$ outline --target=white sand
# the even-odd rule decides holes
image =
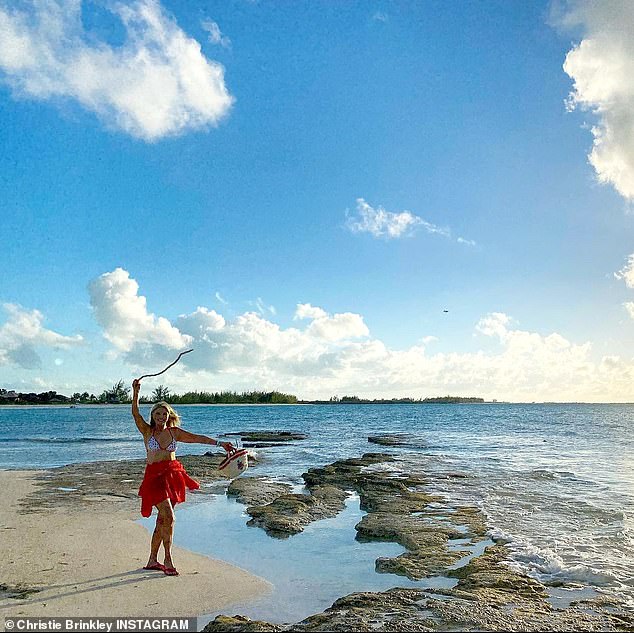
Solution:
[[[150,535],[144,527],[133,522],[138,516],[138,503],[103,499],[81,510],[49,509],[36,513],[25,513],[19,509],[19,501],[34,490],[34,471],[0,471],[0,489],[4,492],[0,519],[0,582],[11,590],[17,588],[36,588],[41,590],[19,599],[8,597],[6,591],[0,591],[0,625],[6,617],[127,616],[197,616],[219,610],[235,602],[243,602],[268,592],[272,588],[268,582],[232,565],[173,547],[173,557],[181,576],[169,577],[158,571],[143,571],[149,552]],[[178,531],[178,509],[176,527]]]

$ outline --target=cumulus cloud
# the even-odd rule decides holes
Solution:
[[[321,308],[312,306],[311,304],[297,304],[294,320],[301,319],[308,319],[312,321],[306,332],[318,339],[323,339],[329,341],[335,341],[344,340],[352,338],[363,337],[369,335],[369,330],[360,315],[352,313],[341,313],[331,316],[326,311]]]
[[[361,316],[357,314],[346,312],[331,316],[327,315],[314,318],[312,322],[306,331],[307,334],[316,338],[328,341],[340,341],[367,336],[369,331]]]
[[[216,124],[229,110],[233,100],[225,85],[223,67],[202,54],[200,44],[185,34],[172,17],[165,12],[157,0],[136,0],[128,4],[106,2],[106,6],[120,21],[127,37],[119,47],[97,40],[94,33],[86,32],[82,24],[82,0],[27,0],[17,8],[0,1],[0,70],[17,97],[45,100],[64,98],[72,100],[94,113],[109,126],[122,130],[135,137],[149,141]]]
[[[312,306],[311,304],[298,304],[296,310],[294,317],[294,320],[301,319],[317,319],[327,317],[326,311],[321,308]]]
[[[381,206],[374,208],[363,199],[357,199],[356,215],[348,215],[346,225],[354,233],[369,233],[376,237],[384,237],[388,239],[398,238],[412,235],[416,227],[422,227],[427,233],[439,235],[446,238],[452,239],[451,229],[445,227],[441,227],[429,222],[407,210],[396,213],[387,211]],[[458,237],[457,242],[472,245],[476,245],[473,241]]]
[[[208,38],[211,43],[220,45],[225,48],[231,47],[231,40],[227,36],[223,35],[218,24],[212,20],[206,18],[201,24],[202,28],[208,33]]]
[[[567,29],[580,27],[584,33],[581,41],[568,52],[563,68],[574,82],[568,101],[568,108],[592,111],[597,117],[597,123],[591,129],[594,138],[593,147],[588,157],[600,182],[611,184],[621,196],[630,201],[634,199],[634,3],[629,0],[614,0],[599,2],[588,0],[578,0],[567,3],[566,10],[554,18],[557,23]]]
[[[7,365],[11,364],[26,369],[34,369],[41,366],[41,359],[38,353],[38,348],[46,348],[63,349],[82,344],[84,339],[79,335],[71,336],[65,336],[43,327],[44,315],[39,310],[28,310],[16,304],[6,303],[2,306],[7,314],[7,320],[0,328],[0,365]]]
[[[104,337],[111,342],[118,352],[131,352],[134,348],[152,346],[174,350],[186,347],[192,340],[191,336],[183,334],[164,317],[157,317],[148,311],[146,298],[138,294],[139,286],[135,280],[130,278],[129,273],[120,267],[111,272],[103,274],[89,284],[90,301],[95,318],[103,329]]]
[[[491,340],[496,351],[465,353],[458,352],[429,354],[425,347],[436,338],[424,337],[420,343],[405,349],[393,349],[371,335],[361,315],[349,312],[330,314],[323,308],[307,303],[297,304],[294,317],[301,327],[282,327],[256,312],[247,312],[229,320],[210,308],[198,307],[193,313],[181,315],[172,322],[148,312],[145,298],[139,295],[139,285],[121,268],[100,277],[91,284],[91,299],[98,320],[116,352],[134,367],[161,367],[167,359],[173,359],[176,348],[194,347],[194,353],[186,355],[170,374],[170,385],[174,388],[253,389],[278,389],[307,398],[325,398],[346,392],[369,397],[425,396],[451,393],[521,401],[544,400],[573,401],[577,400],[620,401],[634,398],[634,366],[631,361],[615,356],[592,360],[590,343],[577,344],[555,332],[544,334],[521,330],[510,316],[501,312],[488,313],[476,324],[474,331],[483,342]]]

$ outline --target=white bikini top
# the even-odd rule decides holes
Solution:
[[[156,438],[153,433],[147,443],[147,447],[148,451],[155,452],[162,450],[170,452],[176,451],[177,443],[172,433],[171,429],[168,428],[169,432],[172,437],[172,441],[167,447],[163,448],[160,444]]]

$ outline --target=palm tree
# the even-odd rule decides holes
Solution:
[[[110,389],[105,390],[101,395],[99,399],[102,402],[116,403],[121,402],[125,402],[130,400],[130,388],[126,386],[124,380],[120,380]]]
[[[163,401],[167,401],[170,396],[169,388],[167,388],[162,384],[156,387],[152,393],[152,399],[154,402]]]

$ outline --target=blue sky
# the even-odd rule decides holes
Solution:
[[[633,265],[634,103],[631,67],[634,13],[629,3],[413,2],[296,3],[237,0],[218,2],[82,2],[80,14],[69,0],[11,3],[0,1],[0,199],[2,219],[0,302],[8,306],[0,316],[0,386],[19,390],[100,391],[114,382],[161,366],[185,346],[195,347],[197,357],[165,378],[172,389],[276,388],[310,398],[346,393],[373,396],[460,394],[512,400],[634,400]]]

